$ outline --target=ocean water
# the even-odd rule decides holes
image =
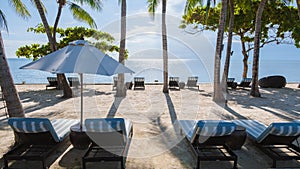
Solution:
[[[176,76],[180,78],[180,81],[186,81],[188,76],[199,76],[199,83],[208,83],[213,81],[213,70],[208,70],[207,66],[202,63],[201,60],[191,59],[170,59],[168,67],[169,69],[169,76]],[[261,60],[259,70],[259,78],[272,75],[282,75],[286,78],[288,82],[300,82],[300,60]],[[145,82],[153,82],[156,80],[163,82],[162,59],[131,59],[127,60],[125,64],[130,68],[136,72],[131,75],[125,75],[126,81],[132,81],[134,77],[140,76],[145,77]],[[28,70],[20,69],[18,68],[32,61],[31,60],[22,58],[9,58],[8,61],[13,78],[16,84],[22,83],[33,84],[48,84],[46,77],[54,76],[56,75],[47,72],[36,70]],[[243,68],[242,62],[234,59],[231,63],[229,73],[229,77],[235,77],[237,82],[241,80]],[[90,75],[84,74],[84,83],[111,83],[113,78],[112,76]],[[251,64],[249,64],[248,77],[251,77]],[[78,76],[78,74],[66,74],[67,77],[71,77]]]

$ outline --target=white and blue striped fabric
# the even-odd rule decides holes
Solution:
[[[294,122],[279,122],[270,124],[268,127],[265,125],[255,120],[235,120],[234,123],[237,123],[235,124],[240,125],[246,128],[246,130],[250,137],[251,137],[259,143],[261,142],[270,134],[278,136],[299,136],[300,134],[300,123]]]
[[[49,119],[45,118],[9,118],[8,123],[14,131],[24,133],[33,133],[50,132],[56,142],[59,142],[63,140],[70,132],[70,127],[75,124],[79,122],[77,120],[57,119],[57,120],[50,121]]]
[[[112,132],[125,131],[126,136],[129,137],[130,130],[132,125],[130,121],[126,119],[122,118],[103,118],[99,119],[86,119],[85,122],[86,131],[89,132]]]
[[[232,133],[236,128],[236,124],[232,123],[234,122],[219,120],[202,120],[197,123],[199,124],[197,124],[200,130],[198,130],[198,134],[202,136],[224,136],[232,134]]]
[[[192,120],[179,120],[178,122],[187,139],[191,142],[193,142],[197,134],[201,136],[207,137],[222,136],[229,135],[233,133],[236,128],[236,124],[233,123],[229,121],[219,120],[202,120],[198,121]]]

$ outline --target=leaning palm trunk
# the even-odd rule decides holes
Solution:
[[[168,87],[168,53],[167,40],[167,36],[166,19],[166,0],[163,0],[162,3],[162,36],[163,54],[163,81],[164,79],[163,88],[163,93],[167,93],[169,92]]]
[[[7,107],[9,117],[25,117],[24,111],[19,97],[18,93],[14,84],[13,79],[10,72],[9,65],[8,65],[4,50],[3,40],[2,38],[1,31],[0,34],[0,81],[3,94]]]
[[[41,4],[40,0],[34,0],[35,3],[38,11],[39,13],[43,24],[48,38],[49,44],[50,42],[50,47],[52,52],[56,50],[56,43],[51,33],[51,30],[48,23],[46,18],[45,13]],[[58,81],[59,85],[59,88],[62,88],[63,90],[64,95],[62,96],[65,98],[69,98],[73,97],[73,93],[72,90],[68,84],[66,78],[64,74],[57,74]],[[61,14],[57,15],[60,16],[60,15]],[[56,20],[58,20],[57,18]],[[55,36],[55,33],[54,34]]]
[[[225,100],[224,99],[222,92],[222,89],[220,83],[220,67],[221,55],[223,43],[223,39],[224,29],[226,21],[227,5],[227,0],[222,0],[222,7],[220,16],[218,32],[217,36],[217,40],[215,56],[214,73],[214,88],[213,101],[217,102],[221,102]]]
[[[119,62],[123,64],[124,65],[125,56],[126,38],[126,11],[127,9],[126,4],[126,0],[122,0],[121,9],[121,34],[120,45],[119,58]],[[122,97],[126,96],[126,89],[124,83],[124,74],[119,74],[118,77],[117,89],[116,96],[118,97]]]
[[[252,71],[252,83],[250,93],[250,95],[256,97],[260,97],[260,94],[258,86],[258,77],[259,59],[260,40],[261,26],[261,20],[264,8],[267,1],[268,0],[262,0],[259,5],[256,15],[255,29],[254,46],[253,64]]]
[[[228,77],[230,64],[231,51],[232,43],[233,32],[234,22],[234,5],[233,0],[229,0],[230,10],[230,19],[229,23],[228,38],[227,49],[226,54],[226,58],[224,67],[224,71],[222,81],[225,87],[225,91],[227,92],[227,84],[226,82]]]

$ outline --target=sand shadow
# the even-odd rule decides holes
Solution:
[[[108,113],[106,117],[109,118],[113,118],[116,114],[119,107],[121,103],[124,98],[125,97],[115,97],[113,104],[112,104]]]
[[[25,109],[24,108],[25,114],[28,114],[32,112],[43,108],[52,106],[68,99],[64,98],[61,97],[61,92],[63,91],[55,90],[32,90],[34,91],[19,92],[19,96],[22,103],[32,102],[37,103],[32,106],[30,106]]]
[[[243,108],[249,109],[253,109],[253,107],[255,107],[267,112],[268,112],[280,118],[290,121],[298,118],[300,114],[300,99],[299,94],[300,96],[300,90],[295,89],[286,87],[284,88],[261,88],[260,90],[265,92],[261,92],[262,96],[263,97],[257,98],[250,96],[249,95],[249,91],[243,90],[230,91],[229,98],[230,101],[235,101],[237,105],[238,104],[243,106]],[[279,111],[274,111],[274,110],[278,110]]]

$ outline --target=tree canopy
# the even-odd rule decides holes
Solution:
[[[57,31],[60,36],[60,40],[57,44],[58,49],[62,48],[68,45],[68,43],[79,39],[86,39],[92,44],[99,49],[104,52],[108,52],[106,51],[112,52],[114,51],[119,52],[119,47],[112,44],[115,39],[109,33],[103,32],[93,29],[91,29],[83,27],[74,27],[70,28],[65,28],[67,29],[58,28]],[[47,54],[51,53],[51,51],[49,43],[45,44],[32,44],[19,47],[17,51],[16,52],[16,56],[20,57],[33,58],[33,60],[36,60],[43,56],[47,55]],[[45,29],[41,24],[36,27],[32,28],[32,27],[27,30],[27,31],[32,32],[39,34],[41,33],[45,33]],[[126,59],[128,56],[128,51],[126,51]]]
[[[296,46],[296,47],[300,47],[300,24],[298,20],[298,15],[296,7],[288,6],[284,2],[273,1],[269,1],[265,8],[264,13],[262,18],[261,43],[260,48],[269,43],[282,44],[292,44]],[[258,9],[259,1],[254,1],[242,0],[240,1],[235,1],[234,8],[234,21],[235,19],[234,28],[234,36],[238,36],[242,46],[242,53],[244,57],[244,66],[247,66],[248,54],[249,51],[253,50],[254,35],[255,27],[255,20],[256,10]],[[218,6],[208,9],[209,13],[207,15],[207,7],[197,6],[190,12],[183,16],[183,25],[180,27],[185,28],[187,25],[192,24],[201,31],[209,30],[216,31],[218,27],[220,14],[220,4],[216,5]],[[247,67],[246,70],[244,68],[243,77],[247,75]],[[229,19],[227,20],[226,32],[228,28]]]

